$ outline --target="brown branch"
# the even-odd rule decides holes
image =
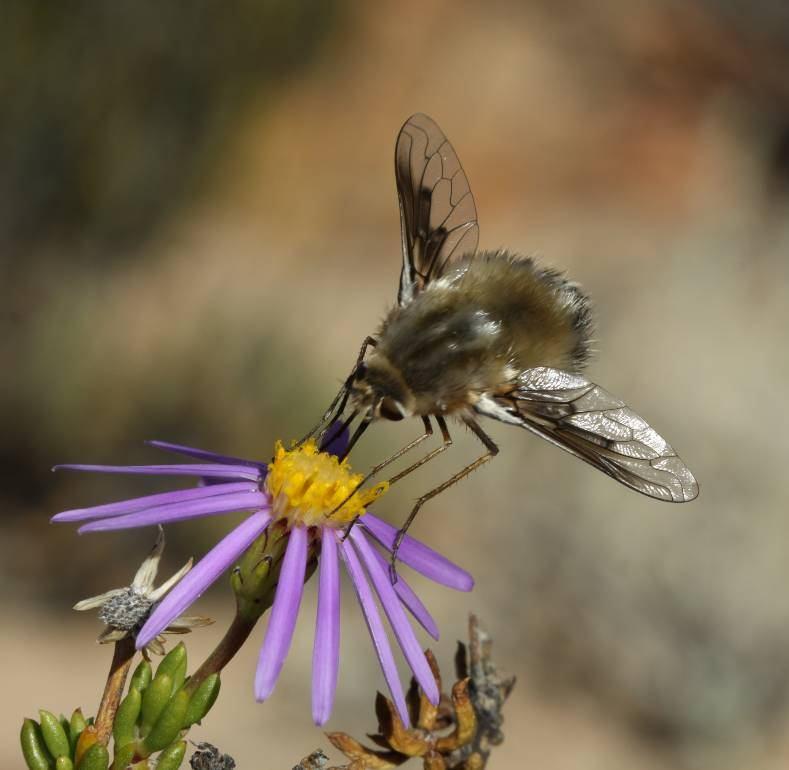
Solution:
[[[249,636],[257,622],[257,618],[253,619],[246,618],[237,613],[225,634],[215,648],[190,678],[185,688],[188,691],[193,693],[207,677],[222,670],[236,654]]]
[[[106,747],[112,733],[113,723],[123,692],[127,676],[135,654],[134,638],[130,635],[115,643],[113,657],[104,691],[97,713],[95,724],[97,741]]]

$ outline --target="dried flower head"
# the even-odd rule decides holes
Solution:
[[[154,583],[165,546],[164,532],[160,525],[155,546],[138,569],[131,584],[127,587],[114,589],[99,595],[81,601],[74,605],[75,610],[82,611],[99,608],[98,618],[107,625],[97,639],[99,643],[116,642],[130,635],[136,637],[150,615],[155,605],[190,571],[193,562],[192,558],[167,581],[155,589]],[[210,618],[195,616],[174,617],[160,633],[187,634],[193,628],[207,625],[213,622]],[[164,639],[158,634],[144,644],[144,650],[160,655],[164,654]]]
[[[391,701],[378,692],[375,707],[379,725],[377,734],[369,736],[377,748],[367,747],[344,732],[326,734],[331,743],[352,761],[346,770],[387,770],[398,766],[413,758],[422,758],[425,770],[480,770],[485,767],[492,747],[503,741],[501,709],[514,684],[514,679],[500,676],[490,658],[491,646],[489,638],[473,614],[470,619],[470,643],[468,649],[462,644],[456,660],[457,673],[460,678],[453,686],[450,696],[443,694],[438,706],[432,704],[414,679],[408,694],[408,703],[414,727],[410,728],[403,723]],[[440,682],[440,673],[434,656],[428,651],[427,656],[436,679]]]
[[[196,745],[196,749],[190,760],[190,767],[194,770],[233,770],[236,766],[235,760],[230,756],[226,754],[222,754],[218,748],[207,742],[202,742]]]

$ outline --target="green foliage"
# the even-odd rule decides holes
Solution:
[[[43,738],[40,726],[33,719],[24,719],[20,737],[23,756],[29,770],[50,770],[55,767],[55,762],[48,750]]]
[[[182,727],[187,728],[196,723],[199,723],[212,707],[218,696],[221,684],[219,674],[215,673],[205,679],[198,687],[190,699]]]
[[[76,759],[78,738],[93,720],[86,720],[79,708],[75,710],[69,720],[42,709],[39,713],[40,721],[24,719],[20,736],[23,756],[29,770],[122,770],[147,768],[154,760],[158,770],[178,770],[186,752],[186,743],[183,739],[190,726],[201,721],[216,701],[221,685],[219,674],[213,674],[192,688],[186,676],[187,652],[182,642],[163,658],[154,674],[149,661],[142,661],[132,675],[128,689],[117,710],[112,731],[114,742],[112,761],[107,746],[95,742],[85,750],[87,732],[83,737],[83,754],[80,760]]]
[[[106,746],[99,743],[94,743],[85,753],[77,765],[75,770],[108,770],[109,764],[109,752]]]
[[[51,755],[55,757],[70,756],[70,744],[68,736],[63,726],[57,717],[50,712],[44,710],[40,710],[40,728],[43,739]]]

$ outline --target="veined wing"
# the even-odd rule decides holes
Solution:
[[[399,305],[406,305],[428,283],[440,275],[451,260],[475,252],[479,235],[476,208],[467,178],[451,145],[435,122],[425,114],[415,114],[406,121],[399,133],[395,150],[395,170],[400,210],[403,260],[398,297]]]
[[[507,394],[484,396],[476,406],[478,412],[502,421],[521,426],[580,458],[625,485],[655,499],[673,502],[688,502],[698,495],[698,485],[693,475],[669,444],[639,416],[622,401],[581,375],[545,367],[527,369],[518,378],[517,386]]]

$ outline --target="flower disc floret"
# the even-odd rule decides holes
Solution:
[[[387,490],[389,483],[383,482],[369,489],[357,489],[363,480],[362,474],[355,474],[351,472],[346,460],[341,461],[335,456],[319,450],[314,440],[310,440],[287,451],[279,441],[276,445],[274,458],[268,469],[265,485],[272,501],[272,513],[274,518],[287,520],[289,525],[342,527],[366,512],[366,507]]]

